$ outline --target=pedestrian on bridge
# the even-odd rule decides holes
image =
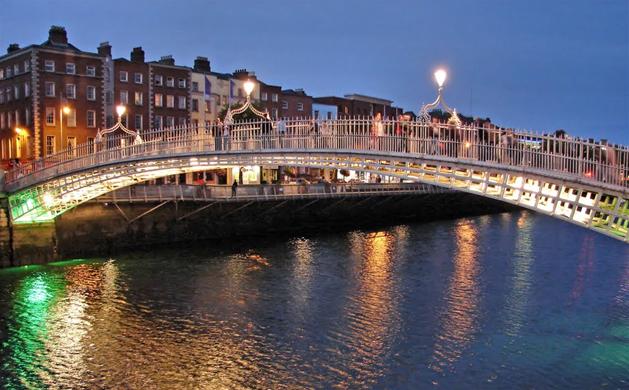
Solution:
[[[237,191],[238,183],[236,179],[234,179],[234,181],[231,188],[232,188],[232,198],[236,197],[237,195]]]

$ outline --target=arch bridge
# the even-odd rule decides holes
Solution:
[[[385,120],[370,117],[332,120],[295,120],[235,122],[224,126],[195,127],[191,126],[146,131],[141,134],[108,134],[94,143],[81,145],[10,170],[5,177],[5,190],[9,195],[10,214],[14,223],[30,223],[49,220],[82,203],[117,189],[168,175],[209,170],[214,168],[252,165],[309,167],[363,171],[467,192],[513,204],[561,219],[629,243],[629,151],[627,147],[553,135],[463,125],[459,123],[429,123],[425,121]]]

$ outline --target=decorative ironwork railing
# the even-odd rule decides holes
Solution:
[[[400,156],[446,158],[470,162],[481,162],[500,168],[512,168],[536,170],[540,173],[558,173],[579,180],[625,192],[629,186],[629,150],[626,146],[614,145],[539,133],[437,123],[429,124],[417,121],[376,120],[372,118],[346,119],[315,121],[311,119],[237,122],[228,126],[191,126],[152,130],[141,133],[141,140],[125,134],[108,135],[99,142],[87,143],[16,167],[7,172],[5,179],[8,190],[23,188],[54,178],[93,167],[146,157],[166,158],[170,155],[213,153],[230,153],[247,151],[272,152],[289,150],[295,152],[366,152],[379,156],[393,155]]]

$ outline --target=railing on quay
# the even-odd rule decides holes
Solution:
[[[8,171],[6,175],[7,188],[21,188],[70,173],[96,166],[150,156],[163,157],[194,153],[230,153],[242,151],[329,151],[368,152],[383,155],[407,155],[411,157],[436,156],[471,162],[481,162],[500,168],[524,168],[550,173],[557,173],[623,191],[629,188],[629,149],[625,146],[568,138],[564,136],[470,126],[456,126],[443,123],[425,124],[417,121],[377,120],[370,118],[313,121],[309,119],[271,121],[245,121],[226,126],[215,125],[178,127],[141,132],[141,140],[124,134],[103,137],[101,141],[83,144],[37,160],[25,163]]]
[[[170,200],[177,201],[229,201],[286,199],[295,198],[322,198],[382,195],[443,193],[449,191],[431,185],[416,183],[318,183],[316,184],[274,184],[252,185],[239,185],[234,192],[231,186],[225,185],[135,185],[113,191],[92,200],[96,202],[161,202]]]

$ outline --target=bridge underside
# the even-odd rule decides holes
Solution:
[[[249,153],[245,152],[201,155],[183,155],[160,159],[155,157],[118,162],[67,175],[18,192],[10,196],[11,213],[14,223],[30,223],[50,220],[70,209],[82,203],[114,190],[153,179],[176,174],[201,171],[222,167],[250,165],[293,166],[319,168],[357,170],[425,183],[472,193],[520,206],[592,229],[620,240],[629,241],[629,202],[626,194],[590,186],[569,178],[529,172],[522,170],[486,166],[479,162],[470,163],[447,159],[411,158],[407,155],[385,156],[348,150],[344,153],[332,153],[328,151],[296,152],[282,151]]]

